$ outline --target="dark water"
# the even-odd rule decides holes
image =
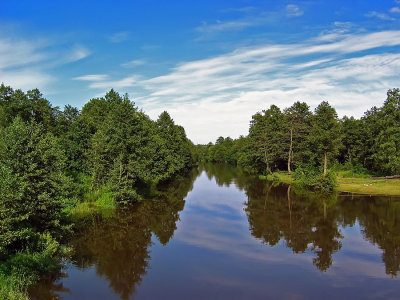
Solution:
[[[211,165],[197,169],[163,189],[159,196],[127,211],[120,211],[108,216],[94,215],[84,221],[80,235],[70,244],[71,253],[60,273],[45,281],[31,292],[32,298],[43,299],[159,299],[400,299],[400,198],[341,195],[323,198],[282,185],[274,186],[270,183],[243,174],[239,169],[218,165]]]

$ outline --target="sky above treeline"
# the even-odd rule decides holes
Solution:
[[[306,101],[313,109],[324,99],[337,109],[339,116],[350,115],[358,117],[373,106],[382,106],[388,89],[400,87],[400,0],[363,0],[253,1],[249,0],[157,1],[150,0],[132,1],[26,1],[0,0],[0,82],[25,90],[38,88],[52,104],[61,108],[68,104],[81,108],[89,99],[101,96],[112,87],[121,94],[127,93],[135,103],[154,119],[166,109],[176,122],[184,127],[189,138],[196,143],[207,143],[222,135],[234,138],[248,133],[249,122],[253,114],[275,104],[282,108],[288,107],[295,101]]]

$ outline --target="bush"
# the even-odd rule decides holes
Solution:
[[[344,173],[343,171],[340,175],[344,178],[348,178],[352,177],[359,178],[367,178],[371,176],[372,175],[368,174],[368,170],[364,168],[361,164],[352,164],[348,162],[343,166]]]
[[[320,171],[316,169],[310,169],[312,168],[305,169],[301,168],[297,168],[293,175],[293,179],[295,184],[301,187],[324,192],[332,192],[337,184],[337,176],[335,172],[328,170],[327,174],[325,175]]]
[[[16,254],[11,256],[0,264],[0,300],[11,299],[19,300],[20,299],[28,299],[27,292],[28,287],[35,284],[39,281],[41,275],[59,268],[59,262],[55,255],[59,252],[59,244],[48,234],[42,234],[38,239],[39,252],[25,252]]]

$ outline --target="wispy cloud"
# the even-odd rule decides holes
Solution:
[[[292,4],[288,4],[286,7],[287,16],[290,17],[298,17],[303,15],[304,13],[300,8],[298,5]]]
[[[120,43],[129,39],[129,32],[125,31],[121,31],[123,32],[117,32],[109,36],[108,35],[108,40],[113,43]]]
[[[390,12],[393,13],[400,13],[400,7],[394,7],[390,9]]]
[[[49,39],[39,38],[32,39],[26,38],[19,38],[14,34],[5,35],[4,32],[0,37],[0,81],[8,85],[25,90],[36,88],[48,91],[48,87],[57,80],[53,72],[58,67],[74,62],[78,61],[90,55],[90,51],[85,47],[81,45],[73,45],[69,47],[64,45],[57,44],[56,42]]]
[[[379,105],[383,101],[387,89],[398,86],[398,71],[400,67],[400,52],[373,54],[367,50],[400,45],[400,31],[383,31],[366,34],[354,34],[344,33],[333,39],[325,39],[323,35],[304,42],[288,44],[271,44],[254,47],[241,48],[226,54],[206,59],[182,63],[173,68],[170,73],[160,76],[147,79],[136,75],[131,75],[123,78],[91,82],[90,87],[99,89],[124,88],[150,116],[155,117],[163,110],[167,109],[178,123],[184,125],[190,138],[196,137],[195,142],[207,143],[210,139],[215,139],[220,135],[236,137],[247,133],[249,120],[252,114],[273,104],[278,104],[282,107],[290,106],[296,100],[307,101],[313,108],[323,100],[328,100],[338,111],[340,115],[348,114],[358,116],[374,105]]]
[[[393,21],[396,19],[384,13],[373,11],[371,11],[364,15],[367,17],[372,18],[376,18],[387,21]]]
[[[101,89],[118,88],[124,88],[136,86],[139,86],[143,79],[141,76],[136,75],[132,75],[119,80],[108,81],[104,80],[90,80],[93,82],[88,86],[91,88]],[[85,77],[87,76],[83,76],[81,77]]]
[[[134,60],[121,64],[122,67],[129,68],[137,67],[138,66],[143,65],[147,62],[144,60],[143,60],[138,59]]]
[[[225,22],[218,20],[213,24],[204,23],[200,26],[196,28],[196,32],[197,31],[201,33],[212,33],[231,30],[238,30],[253,26],[257,23],[256,22],[247,20],[229,21]]]
[[[49,45],[45,42],[41,41],[36,41],[34,42],[20,39],[10,38],[4,38],[0,37],[0,78],[3,83],[25,89],[31,89],[37,87],[44,86],[52,81],[54,79],[44,72],[43,68],[38,67],[38,64],[45,64],[50,54],[44,49]]]
[[[91,54],[91,51],[88,49],[80,45],[76,45],[69,51],[65,57],[64,62],[66,63],[78,61],[83,59],[87,57]]]
[[[109,76],[105,74],[92,74],[94,75],[89,75],[81,76],[73,78],[73,80],[86,81],[103,81],[109,78]]]
[[[262,26],[267,24],[272,23],[284,15],[280,12],[275,11],[267,12],[263,11],[255,13],[256,12],[250,9],[246,11],[242,11],[245,15],[241,17],[233,20],[217,20],[211,23],[207,22],[203,22],[200,26],[196,27],[195,30],[200,36],[195,40],[202,40],[206,39],[213,38],[224,32],[237,31],[243,30],[248,28]]]

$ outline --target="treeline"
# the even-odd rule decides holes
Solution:
[[[378,175],[398,175],[400,170],[400,89],[395,89],[387,91],[387,98],[382,107],[374,107],[369,110],[359,120],[352,117],[345,117],[339,119],[335,109],[324,101],[312,112],[307,104],[303,102],[296,102],[290,107],[282,110],[275,105],[252,116],[248,136],[235,139],[219,137],[214,144],[202,145],[198,146],[198,150],[205,161],[230,163],[244,167],[248,170],[260,174],[266,174],[281,170],[287,170],[289,174],[294,170],[299,170],[303,173],[314,173],[318,171],[326,177],[330,166],[341,164],[346,166],[356,172],[367,172]]]
[[[0,259],[8,259],[12,253],[45,253],[44,249],[55,248],[69,229],[68,212],[80,202],[88,199],[97,200],[89,195],[99,195],[105,190],[117,204],[127,204],[141,199],[141,195],[160,182],[168,180],[175,174],[193,165],[192,151],[195,147],[186,136],[183,127],[176,125],[167,112],[163,112],[156,121],[151,120],[145,113],[137,108],[127,95],[122,96],[111,89],[104,97],[92,99],[83,106],[82,110],[68,105],[62,110],[52,106],[37,89],[25,92],[1,84],[0,89]],[[1,274],[9,271],[0,269],[0,284],[2,280]],[[15,269],[15,262],[9,265]]]

